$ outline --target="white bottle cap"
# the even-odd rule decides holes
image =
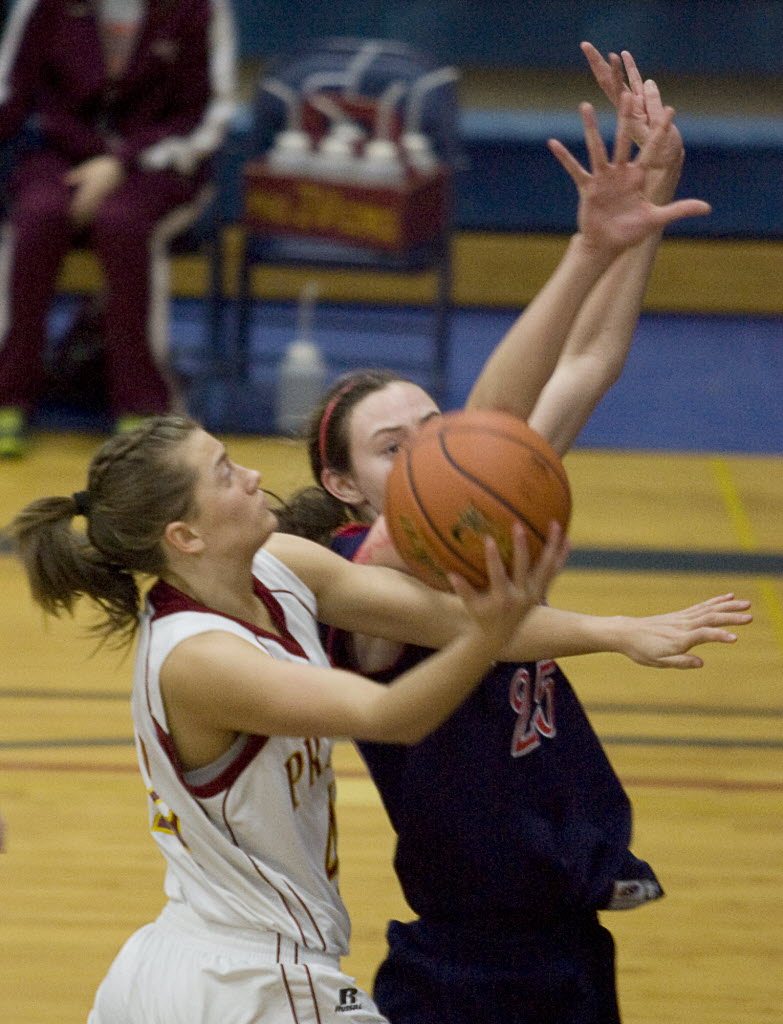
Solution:
[[[274,150],[279,152],[293,155],[297,154],[306,155],[310,153],[310,137],[305,131],[288,129],[281,132],[275,137],[274,144]]]
[[[335,124],[330,133],[333,136],[344,140],[352,147],[363,141],[366,134],[362,128],[354,122],[348,121],[345,121]]]
[[[397,145],[389,139],[381,138],[375,138],[368,142],[365,148],[361,168],[362,179],[377,185],[390,185],[395,186],[401,183],[406,175],[406,170]]]
[[[331,160],[349,162],[354,156],[353,149],[351,141],[347,138],[340,134],[331,133],[322,140],[319,149],[320,155]]]
[[[320,350],[313,342],[303,339],[298,339],[291,342],[287,347],[285,355],[287,362],[305,366],[318,365],[322,364],[322,358]]]
[[[376,138],[369,141],[365,146],[364,155],[365,159],[368,163],[379,164],[395,164],[399,162],[400,157],[397,145],[392,140]]]
[[[405,132],[401,138],[401,143],[410,164],[415,170],[425,171],[434,169],[438,163],[438,159],[427,136],[419,132]]]

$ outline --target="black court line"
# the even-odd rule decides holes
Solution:
[[[119,737],[69,738],[0,741],[0,750],[33,750],[83,748],[125,747],[134,745],[133,737]]]
[[[567,565],[568,569],[599,570],[625,572],[678,572],[708,574],[769,575],[783,575],[783,554],[771,553],[711,550],[699,551],[668,549],[635,548],[623,549],[595,547],[581,547],[572,550]],[[0,554],[11,554],[11,545],[9,539],[0,535]]]
[[[615,702],[594,702],[583,705],[589,714],[634,714],[660,716],[709,717],[735,717],[759,719],[768,718],[783,718],[783,707],[745,707],[741,706],[721,707],[707,707],[695,704],[669,703],[664,705],[654,704],[642,704]]]
[[[680,572],[709,574],[778,575],[783,576],[783,554],[710,550],[702,551],[690,551],[666,549],[575,548],[570,555],[566,568],[631,572]]]
[[[740,739],[732,737],[675,737],[641,736],[623,736],[599,735],[601,742],[606,745],[676,747],[729,749],[733,748],[754,749],[783,750],[783,739],[762,738],[758,739]]]
[[[623,784],[630,788],[689,789],[737,793],[772,793],[776,795],[781,791],[781,783],[773,780],[729,779],[718,777],[675,777],[623,775]],[[123,762],[31,761],[5,761],[0,759],[0,771],[53,773],[82,772],[92,774],[137,774],[139,767],[132,761]],[[335,769],[336,776],[339,780],[351,778],[369,780],[366,768],[343,766]]]

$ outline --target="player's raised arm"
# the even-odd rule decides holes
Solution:
[[[638,322],[644,296],[662,234],[658,231],[620,255],[603,275],[588,295],[571,329],[554,372],[545,385],[529,418],[530,424],[544,436],[561,456],[567,451],[604,395],[621,375]],[[652,202],[667,203],[674,197],[684,158],[684,149],[681,135],[663,103],[657,86],[651,79],[644,82],[630,53],[610,54],[608,62],[590,43],[582,43],[582,49],[599,85],[616,108],[626,93],[631,101],[624,108],[625,129],[637,146],[642,146],[656,127],[665,126],[653,149],[647,152],[645,190]],[[520,363],[520,373],[524,374],[524,365]],[[624,69],[629,77],[625,83]]]
[[[617,130],[611,159],[601,136],[593,107],[585,102],[580,108],[588,154],[588,168],[583,167],[562,143],[550,138],[548,147],[575,183],[579,194],[577,230],[555,271],[530,304],[504,340],[490,357],[468,398],[467,407],[503,409],[527,419],[553,371],[563,347],[590,291],[617,257],[626,250],[658,235],[665,225],[681,218],[709,213],[709,205],[697,199],[657,204],[645,194],[647,163],[656,159],[674,113],[668,108],[635,157],[631,158],[632,141],[627,124],[633,101],[626,93],[619,100]],[[523,343],[527,357],[522,375],[519,350]]]

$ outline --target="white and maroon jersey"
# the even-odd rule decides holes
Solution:
[[[167,862],[166,892],[171,900],[187,903],[203,920],[233,927],[276,932],[307,948],[340,956],[347,952],[350,928],[348,916],[338,892],[334,789],[329,739],[240,734],[230,749],[214,764],[189,772],[183,771],[170,735],[159,685],[160,668],[168,654],[184,639],[209,631],[228,631],[279,660],[329,665],[318,637],[315,596],[286,566],[269,553],[260,550],[252,564],[256,592],[271,614],[279,636],[206,608],[164,582],[157,583],[150,592],[142,620],[132,702],[139,765],[148,791],[150,829]],[[221,680],[217,674],[212,685],[219,690]]]

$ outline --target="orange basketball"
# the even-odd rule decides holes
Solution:
[[[531,565],[540,554],[553,519],[567,531],[571,509],[570,487],[561,460],[548,443],[522,420],[507,413],[480,410],[450,413],[431,421],[396,459],[387,482],[385,513],[393,543],[413,573],[434,588],[449,589],[446,572],[461,573],[474,587],[486,586],[484,538],[489,533],[496,541],[505,564],[509,566],[512,547],[512,523],[516,518],[525,525]]]

